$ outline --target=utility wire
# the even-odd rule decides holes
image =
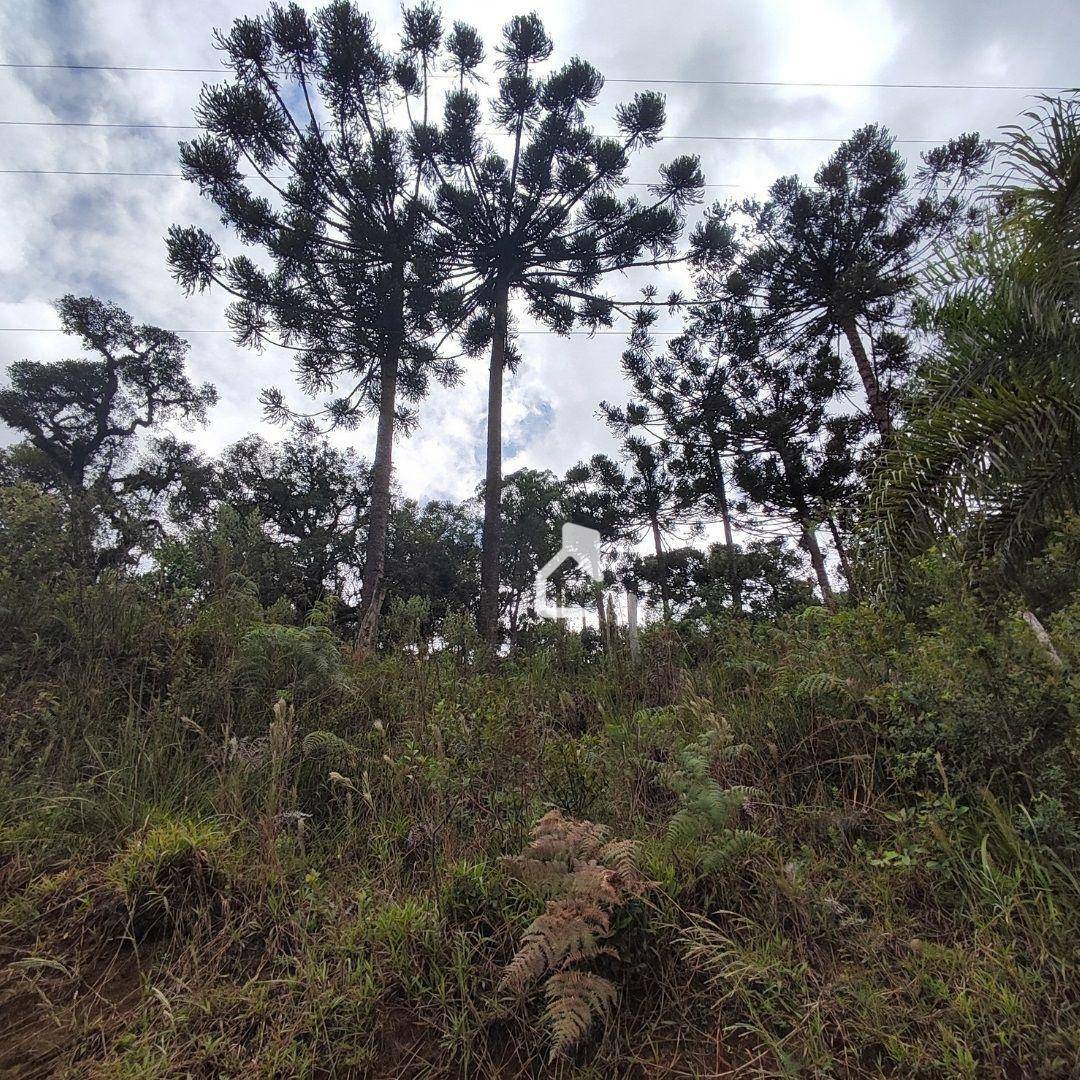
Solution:
[[[116,71],[121,72],[175,73],[218,74],[228,74],[230,69],[222,66],[214,68],[123,65],[91,64],[1,62],[0,69],[27,70],[50,70],[94,72]]]
[[[65,176],[120,177],[152,177],[182,179],[182,174],[178,173],[131,171],[97,170],[30,169],[0,169],[0,175],[32,175]],[[285,179],[282,177],[271,177],[271,179]]]
[[[99,177],[166,178],[173,179],[183,179],[183,174],[172,172],[96,170],[31,169],[0,169],[0,175],[80,176]],[[705,183],[706,188],[721,189],[739,189],[750,190],[753,185],[728,183]],[[622,186],[633,187],[654,187],[656,182],[628,182]],[[268,175],[267,180],[286,180],[290,177],[279,175]],[[257,179],[251,176],[244,176],[243,179]]]
[[[204,130],[200,125],[183,124],[70,121],[28,121],[0,120],[0,126],[13,127],[54,127],[69,128],[155,130]],[[842,137],[747,135],[696,135],[672,134],[659,136],[659,141],[779,142],[799,142],[840,143],[846,140]],[[927,139],[899,138],[894,141],[899,144],[922,144],[937,145],[945,143],[946,139]]]
[[[571,331],[566,334],[561,334],[551,330],[519,330],[513,332],[515,336],[556,336],[560,337],[573,336],[591,337],[600,336],[612,336],[629,337],[628,332],[615,330],[583,331]],[[36,327],[0,327],[0,333],[65,333],[61,328]],[[178,335],[203,334],[232,334],[232,330],[222,328],[220,329],[182,329],[168,331]],[[654,337],[671,337],[680,336],[684,331],[649,331]]]
[[[918,89],[931,90],[1061,92],[1078,89],[1074,86],[951,83],[814,81],[665,78],[607,78],[604,82],[614,84],[723,86],[734,87],[876,89]],[[0,69],[115,72],[180,73],[228,75],[232,72],[227,67],[179,67],[95,64],[2,62]]]
[[[1038,91],[1065,92],[1078,88],[1062,86],[1034,86],[999,84],[925,83],[761,80],[664,79],[609,78],[604,82],[616,84],[691,85],[736,87],[813,88],[962,90],[967,91]]]
[[[0,120],[0,126],[15,127],[53,127],[76,128],[131,129],[174,130],[202,130],[201,125],[187,124],[102,122],[49,120],[41,121]]]

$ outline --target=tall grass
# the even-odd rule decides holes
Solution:
[[[954,597],[921,626],[869,609],[809,613],[776,626],[656,627],[647,633],[641,661],[589,652],[578,635],[555,632],[534,652],[491,665],[456,647],[425,652],[406,642],[361,657],[327,632],[280,626],[250,599],[186,606],[124,588],[94,600],[137,610],[65,622],[66,648],[29,644],[5,670],[0,840],[0,1032],[0,1066],[20,1075],[411,1076],[615,1075],[1070,1076],[1080,1056],[1076,952],[1078,936],[1075,692],[1071,674],[1050,668],[1020,626]],[[565,915],[587,901],[602,914],[562,968],[544,959],[546,977],[509,990],[502,972],[532,942],[552,892],[514,870],[538,820],[549,811],[633,846],[642,884],[627,889],[616,862],[568,871],[557,897]]]

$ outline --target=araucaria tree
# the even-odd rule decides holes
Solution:
[[[647,536],[651,537],[656,563],[659,589],[665,618],[670,612],[663,534],[693,521],[695,513],[693,490],[672,473],[673,447],[664,440],[646,440],[634,434],[623,439],[622,456],[630,468],[626,474],[618,464],[604,455],[598,455],[568,471],[566,479],[571,498],[590,510],[601,535],[608,541],[620,540],[636,545]]]
[[[87,572],[123,564],[152,541],[158,528],[151,504],[168,491],[195,461],[191,447],[168,436],[145,443],[145,454],[135,459],[139,438],[173,421],[202,423],[218,396],[212,384],[194,385],[184,371],[188,344],[171,331],[137,323],[117,306],[94,298],[66,295],[56,305],[63,331],[81,339],[85,347],[98,355],[92,359],[68,359],[53,363],[21,360],[8,367],[9,386],[0,392],[0,419],[25,437],[9,454],[14,476],[24,475],[58,496],[67,513],[72,564]]]
[[[348,0],[335,0],[311,15],[295,3],[273,6],[264,18],[241,18],[215,39],[233,75],[228,82],[203,88],[195,115],[207,133],[181,146],[182,171],[220,210],[224,224],[263,256],[269,268],[245,256],[226,257],[213,237],[196,227],[172,227],[167,242],[174,275],[189,292],[218,285],[234,297],[227,313],[239,344],[281,346],[293,352],[300,385],[310,394],[341,391],[307,419],[350,428],[374,411],[378,417],[362,590],[365,635],[374,637],[385,560],[395,423],[412,420],[404,405],[422,398],[432,375],[451,381],[457,370],[431,342],[448,315],[424,183],[434,136],[427,122],[429,88],[442,44],[442,25],[437,11],[425,2],[404,11],[400,49],[388,54],[379,43],[372,20]],[[280,418],[294,416],[278,390],[263,394],[269,413]]]
[[[936,245],[966,231],[978,213],[968,191],[988,159],[989,146],[970,133],[923,154],[923,163],[912,183],[891,134],[881,126],[871,124],[855,132],[816,173],[810,186],[793,175],[775,181],[765,201],[749,200],[716,213],[724,221],[738,208],[744,220],[744,237],[724,273],[714,276],[705,293],[753,305],[791,349],[812,350],[838,333],[845,337],[865,393],[868,411],[882,440],[889,438],[894,424],[894,384],[905,375],[910,362],[897,329],[905,328],[904,309],[912,294],[916,276]]]
[[[728,375],[727,393],[732,443],[736,453],[735,479],[748,498],[770,514],[783,514],[798,528],[801,543],[811,560],[825,606],[834,606],[834,595],[816,530],[831,505],[846,498],[854,480],[855,450],[864,434],[865,421],[861,416],[830,414],[830,407],[837,396],[850,388],[839,356],[825,345],[806,353],[772,353],[757,340],[755,347],[745,344],[733,352]]]
[[[602,278],[612,272],[674,260],[685,206],[702,198],[703,177],[696,157],[681,157],[664,166],[648,200],[617,197],[633,153],[658,141],[665,119],[663,98],[656,93],[641,93],[616,110],[617,137],[598,136],[585,122],[585,109],[595,104],[604,82],[599,72],[577,57],[543,79],[537,74],[554,49],[537,15],[516,16],[506,25],[498,51],[502,74],[489,110],[499,135],[497,144],[480,136],[481,102],[466,82],[480,60],[477,42],[458,51],[457,86],[447,97],[440,146],[441,180],[435,210],[447,253],[457,261],[452,277],[462,304],[478,310],[465,335],[468,348],[477,353],[490,346],[487,451],[480,618],[485,637],[492,646],[498,641],[502,460],[502,406],[504,371],[517,360],[509,342],[512,301],[520,299],[531,316],[557,332],[609,324],[619,303],[597,292]],[[707,227],[697,231],[691,241],[694,252],[706,250],[712,234]]]
[[[715,339],[700,332],[699,320],[689,319],[683,333],[669,340],[666,349],[658,350],[649,331],[657,313],[655,308],[641,310],[623,356],[623,368],[636,398],[623,408],[600,403],[611,429],[624,434],[637,428],[663,438],[680,452],[671,465],[684,481],[692,485],[700,507],[718,513],[723,528],[724,541],[732,556],[728,560],[732,606],[738,612],[741,608],[740,586],[735,555],[728,462],[732,451],[727,391],[728,371],[727,358],[715,347]]]

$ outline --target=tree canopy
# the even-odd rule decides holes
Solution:
[[[23,359],[8,367],[9,385],[0,391],[0,418],[25,438],[9,457],[9,467],[58,493],[68,509],[73,557],[81,567],[102,566],[127,561],[157,527],[152,511],[153,501],[174,485],[195,459],[191,448],[163,432],[169,423],[203,424],[218,395],[210,384],[194,385],[186,374],[187,343],[170,331],[139,323],[117,306],[95,298],[66,295],[56,305],[63,331],[78,338],[97,357],[62,360],[53,364]],[[153,435],[148,454],[140,454],[139,435]]]

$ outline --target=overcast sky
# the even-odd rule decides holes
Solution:
[[[597,130],[609,131],[613,105],[642,87],[616,80],[709,79],[820,82],[975,83],[1062,86],[1080,82],[1076,61],[1080,8],[1073,0],[751,0],[680,0],[670,5],[641,0],[555,0],[537,4],[447,2],[444,16],[473,22],[491,44],[510,15],[538,9],[555,43],[554,64],[575,54],[592,61],[610,80],[594,113]],[[172,223],[199,223],[224,240],[216,215],[189,184],[169,178],[0,175],[0,326],[56,327],[51,300],[65,293],[92,294],[115,301],[142,321],[180,330],[222,328],[224,299],[217,293],[186,299],[167,273],[163,236]],[[884,122],[899,138],[942,140],[968,129],[990,136],[1024,107],[1027,94],[1010,91],[667,85],[668,131],[671,135],[839,138],[868,121]],[[69,63],[177,67],[214,67],[211,31],[269,6],[262,0],[4,0],[0,7],[0,58],[9,63]],[[506,469],[527,465],[559,471],[612,443],[596,414],[599,400],[624,401],[619,334],[590,338],[528,335],[519,340],[525,363],[508,382],[505,414]],[[0,71],[0,121],[79,121],[187,124],[204,75],[4,69]],[[423,499],[470,496],[482,474],[485,366],[476,360],[456,389],[436,391],[421,407],[421,428],[396,449],[397,480],[406,494]],[[0,126],[0,169],[60,169],[177,172],[176,145],[185,132]],[[222,333],[191,334],[191,375],[217,384],[221,397],[209,427],[192,437],[211,452],[262,425],[256,396],[264,385],[279,385],[299,404],[286,356],[240,350]],[[635,163],[632,179],[648,182],[666,156],[699,152],[709,183],[734,186],[710,190],[710,198],[761,192],[781,173],[810,173],[831,148],[828,142],[692,141],[664,142]],[[22,357],[44,359],[74,354],[61,334],[2,332],[0,366]],[[383,0],[366,5],[389,43],[396,41],[399,5]],[[374,426],[347,436],[367,455],[373,448]],[[610,285],[614,295],[630,295],[638,280]]]

